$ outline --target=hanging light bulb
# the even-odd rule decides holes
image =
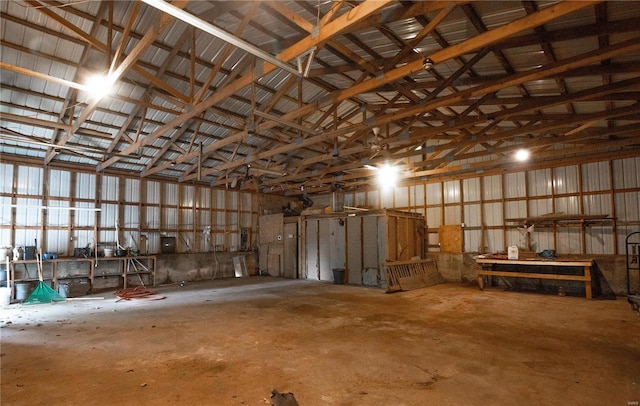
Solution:
[[[515,159],[519,161],[525,161],[529,159],[530,154],[529,150],[525,149],[519,149],[515,154]]]
[[[100,99],[110,94],[113,90],[113,86],[115,82],[113,77],[109,75],[95,74],[88,77],[85,83],[86,89],[91,99]]]
[[[384,164],[378,169],[377,174],[377,178],[378,184],[382,190],[389,190],[395,188],[397,182],[398,176],[398,168],[388,164]]]

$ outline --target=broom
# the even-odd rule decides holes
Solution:
[[[54,301],[62,301],[66,300],[44,282],[43,277],[42,261],[41,252],[36,254],[39,281],[37,286],[27,299],[23,300],[23,304],[31,304],[50,303]]]

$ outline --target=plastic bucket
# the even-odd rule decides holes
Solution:
[[[107,257],[113,257],[114,250],[109,248],[105,248],[104,251],[104,256]]]
[[[344,284],[344,280],[345,270],[344,268],[334,268],[333,270],[332,268],[333,274],[333,283],[336,284]]]
[[[16,300],[21,301],[22,301],[28,298],[28,297],[31,292],[32,284],[29,282],[16,282],[15,285],[16,292],[15,295]]]
[[[69,296],[69,285],[66,283],[62,283],[58,285],[58,293],[61,297],[66,298],[70,297]]]
[[[11,301],[11,288],[7,287],[2,287],[4,288],[0,288],[0,306],[3,306],[10,305]]]

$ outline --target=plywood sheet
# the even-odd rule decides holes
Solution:
[[[458,253],[463,253],[463,233],[461,225],[443,225],[439,227],[439,238],[440,248],[441,252]]]
[[[280,276],[280,255],[276,254],[269,254],[267,258],[267,270],[270,276]]]

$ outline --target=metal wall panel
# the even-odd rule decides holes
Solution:
[[[125,202],[130,203],[136,203],[140,202],[140,179],[133,179],[127,178],[123,181],[125,181]]]
[[[574,214],[580,214],[580,200],[579,196],[575,195],[573,196],[563,197],[554,199],[555,209],[554,208],[555,213]]]
[[[504,203],[505,213],[505,218],[523,218],[528,216],[527,205],[527,200],[519,200],[517,201],[508,201]],[[493,225],[498,225],[497,223]]]
[[[46,210],[46,227],[68,227],[70,214],[69,205],[69,201],[60,201],[54,200],[49,202],[48,207]]]
[[[555,212],[553,210],[552,199],[537,199],[535,200],[530,200],[528,203],[528,210],[529,216],[540,216]]]
[[[454,206],[445,206],[444,211],[444,225],[462,224],[462,219],[461,206],[456,205]]]
[[[76,173],[76,182],[75,197],[78,199],[96,199],[96,182],[97,176],[94,174],[80,173]]]
[[[178,219],[178,212],[177,208],[171,207],[163,207],[161,211],[162,225],[160,226],[164,229],[175,229],[179,226]]]
[[[119,181],[118,177],[104,175],[102,176],[101,191],[101,200],[108,200],[112,201],[119,200],[118,191]]]
[[[11,197],[4,197],[0,196],[0,224],[4,226],[10,226],[12,222],[12,218],[11,215],[12,211],[11,202]],[[11,246],[11,228],[7,227],[8,228],[0,228],[0,247]]]
[[[466,204],[463,206],[464,212],[464,221],[465,227],[477,227],[481,226],[481,204]]]
[[[179,189],[178,184],[168,183],[163,184],[164,192],[164,199],[163,204],[177,206],[178,204],[178,195]]]
[[[319,237],[318,233],[319,227],[317,219],[308,219],[305,223],[305,245],[303,257],[305,260],[305,267],[306,275],[301,276],[307,279],[315,280],[319,280],[319,259],[318,242]]]
[[[14,165],[12,164],[0,163],[0,179],[4,179],[0,184],[0,193],[13,193],[13,183]]]
[[[472,178],[470,179],[464,179],[462,183],[463,183],[463,193],[462,197],[463,201],[468,202],[473,202],[480,201],[482,197],[480,187],[480,178]]]
[[[48,184],[49,196],[56,197],[70,197],[70,191],[71,181],[70,172],[61,170],[51,169],[49,172],[49,180]]]
[[[95,247],[96,243],[96,233],[92,230],[75,230],[73,233],[74,243],[74,247],[81,248],[86,247],[90,245],[91,247]],[[68,255],[73,255],[73,252],[69,252]],[[109,241],[115,241],[115,239],[110,239]]]
[[[405,210],[409,207],[408,194],[408,187],[399,187],[394,189],[394,206],[390,206],[401,210]]]
[[[380,203],[379,207],[384,209],[386,208],[390,209],[394,207],[394,194],[392,189],[390,190],[385,190],[380,192],[379,195]]]
[[[42,217],[41,215],[41,211],[38,207],[42,206],[43,203],[41,199],[21,198],[17,198],[16,201],[15,216],[16,226],[23,227],[36,226],[40,226]]]
[[[83,202],[76,202],[75,207],[82,209],[88,209],[86,210],[76,210],[74,217],[74,227],[90,227],[94,226],[96,217],[96,213],[93,209],[95,205],[93,203]]]
[[[140,210],[138,206],[130,205],[126,205],[123,207],[124,217],[123,221],[121,225],[125,228],[140,228]]]
[[[502,198],[502,175],[495,175],[493,176],[487,176],[483,177],[482,199],[485,200],[493,200]]]
[[[29,166],[18,166],[18,174],[16,192],[17,194],[28,195],[43,195],[43,169]]]
[[[614,247],[613,232],[613,228],[610,226],[605,226],[593,225],[585,228],[585,246],[586,254],[599,255],[607,254],[613,252]],[[581,253],[575,251],[571,253]]]
[[[226,198],[225,207],[228,210],[238,210],[238,193],[234,191],[225,191]]]
[[[497,203],[486,203],[483,205],[484,219],[484,225],[489,226],[500,226],[504,224],[503,213],[503,207],[502,203],[495,202]],[[521,206],[526,206],[523,201]],[[512,204],[518,202],[508,202]]]
[[[610,173],[610,168],[608,162],[597,162],[595,163],[587,163],[581,165],[582,175],[583,191],[586,192],[606,190],[611,190]]]
[[[102,203],[100,209],[101,209],[100,222],[99,226],[102,228],[115,228],[118,223],[118,205],[116,204]]]
[[[207,210],[201,210],[198,217],[199,225],[203,229],[209,226],[210,228],[211,224],[211,213]]]
[[[367,198],[367,193],[363,192],[356,192],[354,196],[354,201],[353,203],[355,207],[363,207],[368,205]]]
[[[214,190],[213,191],[213,204],[214,202],[213,208],[222,209],[226,208],[225,207],[225,191],[216,189]]]
[[[505,198],[512,198],[525,197],[527,196],[526,185],[526,177],[524,172],[518,172],[516,173],[510,173],[504,175],[504,188]]]
[[[66,256],[73,255],[73,252],[69,253],[67,250],[69,238],[69,231],[66,229],[48,229],[46,232],[46,245],[41,247],[43,252],[53,252],[58,254],[61,256]]]
[[[100,229],[98,233],[98,240],[102,243],[106,243],[115,244],[118,238],[116,235],[116,231],[114,230]],[[78,244],[79,248],[83,245]],[[93,244],[93,240],[91,240],[92,245]]]
[[[379,192],[374,190],[375,191],[370,191],[366,192],[367,194],[367,204],[370,208],[374,209],[378,209],[382,207],[380,201],[380,196]]]
[[[553,178],[554,194],[560,194],[577,193],[579,189],[578,167],[574,165],[575,166],[562,167],[553,169]]]
[[[362,274],[363,268],[362,259],[364,256],[362,240],[363,239],[361,227],[362,227],[362,217],[347,217],[346,222],[346,229],[347,235],[346,240],[348,245],[347,250],[347,263],[346,267],[348,271],[348,276],[347,283],[352,284],[362,284]]]
[[[330,235],[331,231],[330,222],[325,219],[320,219],[318,223],[319,259],[319,268],[320,280],[332,280],[331,261],[331,251],[333,247],[332,240]]]
[[[572,227],[561,227],[557,229],[556,236],[556,242],[557,246],[554,247],[554,242],[552,236],[553,232],[549,231],[540,232],[536,231],[537,243],[538,241],[536,252],[540,252],[546,249],[555,249],[558,254],[566,254],[579,253],[583,252],[581,233],[580,228]]]
[[[447,181],[443,183],[444,191],[444,204],[453,203],[457,203],[461,201],[460,181],[455,180],[453,181]],[[446,224],[451,224],[450,222]]]
[[[615,198],[615,212],[617,220],[621,222],[636,222],[640,221],[640,192],[628,192],[626,193],[616,193]]]
[[[598,194],[596,195],[584,195],[583,199],[584,215],[613,215],[612,201],[609,195],[604,195]],[[576,195],[575,198],[577,200],[580,198]]]
[[[426,185],[426,201],[427,205],[442,204],[443,200],[442,195],[442,183],[430,183]]]
[[[486,252],[501,252],[506,251],[507,247],[504,238],[504,234],[502,230],[485,230],[485,239],[484,241],[485,245],[484,249],[479,251]],[[518,243],[514,245],[519,245]]]
[[[195,196],[196,190],[195,186],[189,185],[180,185],[180,206],[186,206],[193,207],[195,200]]]
[[[410,186],[409,191],[411,206],[413,208],[424,206],[426,201],[425,196],[425,185],[417,185],[415,186]]]
[[[146,224],[140,225],[145,228],[159,230],[161,225],[160,216],[160,208],[156,206],[148,206],[144,208],[145,214]]]
[[[535,252],[540,252],[546,249],[554,249],[554,233],[550,229],[546,229],[536,228],[535,232],[531,233],[531,250]],[[557,249],[558,253],[562,253],[564,249],[570,249],[568,248],[562,248],[558,247]],[[569,243],[580,243],[580,247],[581,246],[581,239],[578,238],[579,241],[573,241]]]
[[[379,232],[378,223],[378,216],[363,216],[362,233],[363,237],[362,241],[364,254],[363,257],[363,269],[372,268],[378,268],[379,265],[378,258],[380,254],[379,251],[378,239],[377,237]]]
[[[474,230],[469,230],[463,229],[464,239],[464,252],[484,252],[481,248],[481,237],[482,231],[478,229]]]
[[[442,217],[442,211],[440,207],[430,207],[426,209],[427,214],[426,219],[427,217],[427,222],[430,228],[438,228],[440,225],[444,225]]]
[[[636,188],[640,187],[640,157],[636,157],[613,161],[614,183],[614,187],[617,189]]]
[[[195,225],[194,218],[194,210],[190,208],[188,209],[179,209],[179,222],[180,228],[191,228]]]
[[[202,187],[200,190],[197,207],[201,208],[202,209],[207,209],[211,208],[211,189]]]
[[[161,204],[161,183],[156,181],[146,181],[146,204]],[[146,218],[149,219],[149,217]]]
[[[551,174],[549,169],[543,169],[539,170],[533,170],[526,173],[527,177],[528,193],[529,196],[543,196],[551,194]]]

